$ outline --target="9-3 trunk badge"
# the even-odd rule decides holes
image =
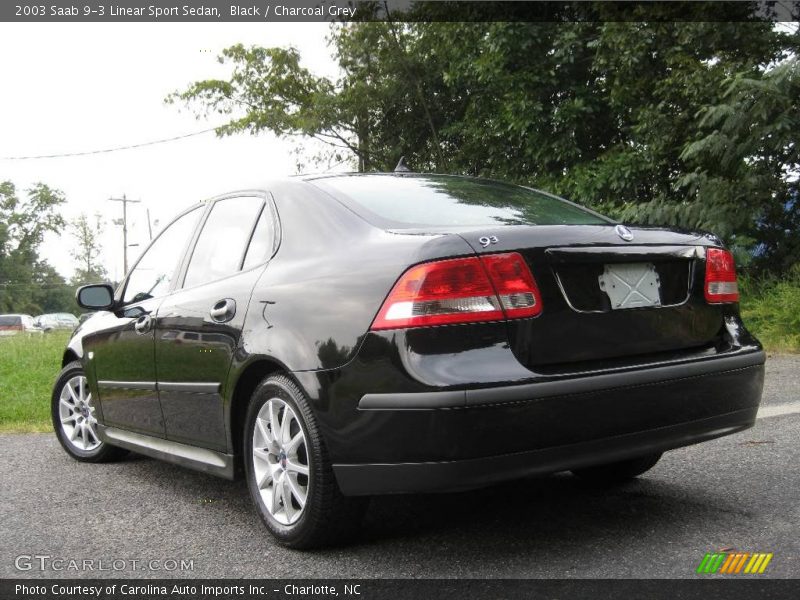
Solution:
[[[498,236],[483,236],[479,238],[479,243],[485,248],[491,244],[495,244],[499,242]]]

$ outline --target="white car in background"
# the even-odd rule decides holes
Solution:
[[[79,322],[77,317],[70,313],[51,313],[37,316],[34,322],[40,328],[46,332],[59,329],[66,330],[73,330],[78,326]]]
[[[32,316],[25,314],[2,314],[0,317],[0,337],[14,336],[20,333],[26,333],[29,335],[40,334],[44,331],[36,325]]]

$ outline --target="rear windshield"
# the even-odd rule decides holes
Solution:
[[[0,316],[0,326],[12,326],[21,324],[21,316]]]
[[[606,224],[610,221],[568,202],[535,190],[494,181],[452,176],[406,176],[360,175],[356,176],[323,178],[312,182],[323,188],[328,188],[357,205],[352,207],[368,219],[373,215],[395,227],[452,226],[542,225]]]

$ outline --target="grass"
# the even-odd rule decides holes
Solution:
[[[37,337],[18,336],[9,338],[0,338],[0,432],[39,432],[51,430],[50,415],[50,394],[56,376],[60,369],[61,358],[68,336],[68,332],[59,332]],[[742,293],[741,310],[746,325],[761,341],[769,352],[800,352],[800,266],[782,280],[765,280],[758,281],[743,277],[740,282]]]
[[[742,298],[740,306],[745,325],[760,340],[768,351],[800,353],[800,264],[796,266],[783,280],[756,280],[745,278],[740,278],[741,294]]]
[[[0,338],[0,432],[39,432],[52,430],[50,419],[50,397],[53,385],[61,366],[61,359],[70,332],[61,331],[39,336],[28,337],[20,335],[12,337]]]

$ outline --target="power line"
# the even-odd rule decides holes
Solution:
[[[103,149],[88,151],[56,154],[44,155],[18,156],[10,156],[0,157],[0,160],[26,160],[45,159],[75,157],[101,154],[133,149],[165,143],[171,142],[215,131],[218,127],[213,127],[202,130],[172,137],[140,143]]]

